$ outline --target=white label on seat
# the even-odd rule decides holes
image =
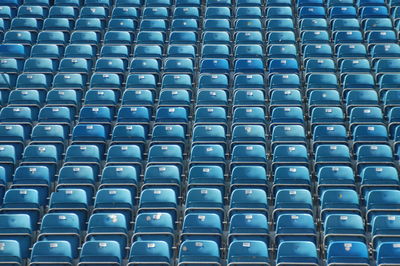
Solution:
[[[203,172],[207,173],[210,172],[210,168],[203,168],[202,171]]]
[[[78,167],[74,167],[73,170],[75,172],[79,172],[80,170],[80,168]]]
[[[100,242],[99,244],[99,248],[100,247],[102,248],[107,247],[107,243],[105,242]]]
[[[396,220],[396,216],[389,215],[391,216],[387,216],[388,220],[392,221]]]
[[[147,246],[147,248],[155,248],[156,246],[156,244],[154,243],[148,243]]]
[[[254,192],[251,190],[246,189],[245,192],[246,195],[252,194]]]
[[[251,246],[251,243],[249,242],[244,242],[242,246],[248,248],[252,247]]]
[[[289,171],[292,172],[297,172],[297,169],[295,168],[290,168]]]
[[[110,190],[108,194],[111,195],[116,195],[117,193],[117,191],[115,190]]]
[[[291,218],[292,220],[296,220],[300,217],[296,215],[292,215]]]
[[[297,193],[298,192],[294,190],[290,190],[292,191],[289,191],[289,195],[296,195]]]
[[[58,247],[58,243],[50,243],[49,246],[51,248],[57,248]]]
[[[342,221],[348,220],[348,216],[340,216],[340,220],[344,220]]]
[[[245,218],[247,220],[252,220],[253,219],[253,215],[246,215]]]
[[[206,189],[202,189],[201,192],[201,194],[208,194],[208,190]]]
[[[159,167],[159,171],[162,172],[166,171],[166,167]]]

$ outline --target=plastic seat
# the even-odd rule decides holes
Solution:
[[[261,21],[258,19],[237,19],[235,25],[235,31],[259,31],[262,27]]]
[[[130,32],[123,32],[112,30],[111,30],[107,32],[104,37],[104,44],[112,44],[125,45],[129,45],[131,42],[132,44],[132,36],[128,33]],[[125,22],[120,22],[123,23],[124,23],[125,26]]]
[[[189,6],[191,5],[185,6],[187,5],[178,6],[177,4],[177,6],[174,10],[174,11],[173,15],[174,19],[198,19],[200,15],[199,9],[195,6]]]
[[[220,58],[228,59],[229,57],[229,48],[227,45],[215,44],[205,44],[207,45],[203,45],[201,53],[202,53],[204,59],[205,58]]]
[[[32,57],[41,58],[60,59],[62,51],[63,51],[59,46],[55,45],[49,45],[51,44],[45,45],[43,44],[33,45],[31,52],[31,55]]]
[[[190,45],[169,45],[167,49],[167,55],[171,57],[179,57],[194,58],[195,56],[195,47],[194,47]]]
[[[238,263],[256,263],[262,265],[268,265],[269,260],[268,249],[267,245],[261,241],[235,241],[230,244],[228,250],[228,255],[227,261],[228,265],[235,265]]]
[[[264,88],[264,84],[265,82],[262,75],[260,74],[248,75],[244,74],[240,74],[235,76],[233,85],[235,90],[236,89],[248,88],[255,89],[262,89]]]
[[[167,25],[165,21],[163,20],[148,19],[144,19],[140,24],[140,30],[141,32],[139,36],[138,34],[138,41],[143,42],[147,41],[151,41],[153,38],[153,42],[156,38],[160,39],[164,37],[164,33],[167,29]]]
[[[95,54],[95,50],[91,45],[87,44],[71,44],[73,45],[68,45],[65,50],[65,57],[68,58],[81,58],[92,59]]]
[[[306,263],[309,265],[318,265],[318,259],[317,250],[315,244],[311,242],[307,241],[285,241],[280,243],[278,247],[277,253],[277,257],[276,261],[278,266],[282,265],[300,263]]]
[[[322,166],[325,165],[349,165],[351,162],[351,156],[348,147],[345,145],[336,145],[322,144],[317,146],[315,153],[315,168],[318,169]]]
[[[51,18],[65,18],[69,20],[75,20],[78,16],[78,9],[73,6],[66,6],[60,5],[62,6],[56,5],[50,8],[48,17]]]
[[[70,43],[73,44],[88,44],[93,46],[97,46],[99,43],[99,36],[96,32],[90,31],[89,32],[85,31],[74,31],[71,35],[70,39]]]
[[[0,214],[0,219],[1,223],[0,230],[0,236],[3,241],[8,241],[12,240],[16,241],[19,245],[19,249],[15,249],[14,252],[19,253],[21,259],[26,259],[29,255],[29,249],[31,246],[32,237],[31,235],[33,230],[31,224],[31,217],[27,214]],[[5,260],[5,263],[9,263],[10,261]],[[7,246],[5,246],[5,250],[8,250]],[[1,258],[4,259],[3,255]]]
[[[177,196],[174,190],[169,188],[147,188],[141,192],[139,205],[138,216],[142,213],[145,214],[151,213],[158,212],[168,213],[172,217],[172,221],[176,221],[177,215],[177,209],[178,203]],[[176,225],[173,226],[176,228]]]
[[[31,32],[25,31],[8,31],[4,34],[4,38],[3,43],[8,44],[16,44],[29,45],[33,45],[35,41],[36,38],[35,37]]]
[[[236,18],[240,19],[245,18],[253,18],[260,19],[262,15],[261,9],[257,7],[237,7],[236,10]]]
[[[231,219],[235,214],[248,214],[246,215],[255,214],[260,214],[265,215],[266,213],[265,209],[268,204],[267,201],[267,196],[266,191],[258,188],[254,189],[236,188],[231,194],[230,201],[230,209],[227,216]]]
[[[161,265],[169,265],[171,261],[172,257],[170,250],[170,248],[167,243],[163,241],[158,241],[151,240],[147,241],[137,241],[132,244],[131,248],[131,252],[129,256],[129,261],[128,265],[136,265],[142,263],[149,263]]]
[[[202,89],[207,89],[205,88],[212,89],[223,89],[227,90],[228,88],[228,79],[226,75],[218,74],[204,74],[199,76],[199,88]]]
[[[328,29],[328,25],[326,19],[322,18],[307,18],[300,20],[300,29],[303,30],[311,30],[324,31]]]
[[[81,250],[80,257],[79,261],[81,265],[89,264],[94,264],[100,262],[106,262],[111,265],[116,265],[120,264],[122,260],[121,249],[120,245],[115,241],[96,241],[92,240],[94,241],[89,241],[84,243]]]
[[[269,19],[267,22],[266,27],[268,31],[293,31],[294,25],[293,20],[289,18],[285,18],[281,19],[276,18],[274,19]]]
[[[267,182],[266,181],[267,172],[265,167],[257,165],[237,165],[232,168],[231,173],[231,188],[234,189],[243,187],[248,188],[252,187],[257,188],[265,188]]]
[[[327,215],[324,219],[324,230],[323,243],[324,247],[328,247],[329,245],[338,241],[355,241],[365,243],[365,231],[363,219],[360,215],[356,214],[347,213],[339,210],[337,213]]]
[[[276,222],[278,218],[281,214],[306,213],[313,214],[312,209],[312,197],[310,191],[305,189],[281,189],[277,191],[275,198],[275,204],[274,206],[273,217]]]
[[[377,254],[377,265],[382,265],[394,263],[398,263],[397,262],[400,256],[398,246],[398,242],[386,242],[388,243],[383,243],[378,247]]]
[[[367,56],[367,51],[364,45],[360,44],[345,44],[338,46],[337,53],[337,54],[339,58],[366,58]]]
[[[71,246],[69,242],[65,241],[39,241],[33,245],[31,257],[30,261],[31,261],[30,265],[39,265],[42,263],[50,263],[54,262],[61,263],[72,263],[73,258]]]
[[[198,241],[196,240],[185,240],[180,246],[179,252],[178,265],[187,265],[191,263],[206,263],[212,265],[219,265],[220,261],[220,254],[218,244],[213,241],[207,240]]]
[[[288,241],[309,241],[315,243],[316,241],[316,232],[314,223],[313,218],[310,214],[302,213],[296,214],[283,214],[279,215],[275,225],[276,231],[275,240],[277,244]]]
[[[335,64],[333,60],[324,58],[320,59],[312,58],[313,59],[308,59],[306,62],[305,70],[308,76],[309,75],[313,73],[334,73],[336,70]]]
[[[57,62],[56,60],[52,60],[48,58],[31,58],[27,60],[26,59],[24,66],[24,72],[27,73],[40,73],[51,74],[55,72],[57,68]]]
[[[130,72],[133,73],[141,73],[152,74],[159,73],[160,69],[160,67],[158,61],[155,59],[144,59],[134,58],[131,62],[130,68]]]
[[[138,11],[136,7],[135,6],[127,5],[129,6],[121,5],[117,5],[113,10],[111,15],[113,19],[138,19]]]
[[[233,167],[236,165],[249,164],[260,165],[264,165],[265,167],[267,160],[266,155],[266,151],[263,145],[249,145],[239,144],[234,146],[232,150],[231,167]]]
[[[268,234],[269,234],[267,217],[263,214],[257,213],[247,213],[241,213],[233,214],[230,219],[229,224],[229,229],[228,242],[231,243],[235,241],[262,241],[268,245],[269,239]]]
[[[20,264],[22,263],[21,253],[20,252],[20,244],[15,240],[1,240],[0,244],[3,248],[0,252],[1,257],[0,261],[1,263]]]
[[[185,215],[183,222],[181,238],[183,241],[188,240],[208,240],[216,242],[220,245],[222,236],[222,225],[221,218],[217,214],[211,213],[202,213],[198,214],[192,213],[188,213],[190,214]]]
[[[357,16],[357,11],[355,7],[351,6],[334,6],[330,9],[329,16],[331,19],[344,18],[356,18]]]
[[[327,189],[322,192],[321,199],[321,217],[323,220],[330,214],[345,214],[343,213],[352,214],[360,214],[360,205],[357,193],[353,190],[347,189],[331,189]]]
[[[295,166],[301,165],[308,166],[308,155],[305,146],[301,145],[279,144],[274,148],[273,153],[272,164],[273,170],[275,170],[277,166],[286,165],[284,164],[297,165]]]
[[[207,7],[205,13],[205,18],[208,19],[229,19],[231,16],[231,12],[229,8],[227,7]]]
[[[257,31],[250,31],[242,32],[244,31],[240,31],[235,34],[234,42],[238,45],[243,44],[253,44],[262,45],[263,43],[263,38],[261,32]]]
[[[368,223],[371,223],[377,215],[382,215],[380,214],[389,215],[398,215],[398,197],[397,199],[398,191],[396,190],[373,190],[368,193],[366,200],[366,206],[367,214],[366,218]]]
[[[347,263],[363,265],[369,265],[368,249],[365,243],[359,242],[352,242],[339,241],[335,242],[331,242],[328,247],[327,252],[327,265],[334,265],[338,263]]]
[[[292,10],[288,7],[271,7],[266,10],[266,17],[267,19],[280,18],[292,18],[293,16]]]
[[[169,10],[165,7],[145,7],[142,12],[144,20],[145,19],[162,19],[164,20],[168,18],[169,14]]]

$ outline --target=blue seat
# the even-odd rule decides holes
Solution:
[[[220,247],[222,236],[222,224],[220,216],[214,213],[190,213],[185,216],[183,221],[181,238],[183,241],[188,240],[208,240],[216,242]]]
[[[263,55],[261,46],[259,45],[237,45],[235,48],[234,55],[235,53],[235,58],[262,58]]]
[[[1,257],[0,261],[1,263],[20,264],[22,263],[22,261],[20,249],[20,244],[15,240],[0,240],[0,245],[2,246],[2,250],[0,252]]]
[[[371,166],[367,166],[362,170],[360,174],[361,180],[361,191],[364,198],[371,190],[383,188],[381,189],[397,189],[399,181],[395,177],[397,174],[397,170],[392,166],[383,166],[377,167]]]
[[[291,90],[287,89],[283,90],[282,89],[280,90],[276,90],[272,91],[270,98],[270,109],[272,110],[276,107],[283,106],[287,107],[296,106],[301,106],[302,101],[300,92],[297,90]]]
[[[103,20],[105,20],[108,16],[108,9],[104,7],[95,6],[97,7],[95,7],[85,6],[81,8],[80,13],[80,18],[97,18]]]
[[[290,18],[285,18],[281,19],[275,18],[273,19],[269,19],[267,22],[266,27],[268,31],[293,31],[294,25],[293,20]],[[258,29],[253,29],[256,30],[260,30]]]
[[[52,60],[48,58],[30,58],[25,61],[24,68],[24,72],[27,73],[37,73],[52,74],[56,71],[58,63],[56,60]]]
[[[273,150],[275,146],[279,144],[288,143],[298,144],[307,142],[306,141],[306,137],[304,128],[300,125],[278,125],[273,128],[271,138],[272,144],[272,148]]]
[[[138,208],[138,215],[151,213],[158,212],[168,213],[172,217],[172,221],[176,221],[177,217],[177,211],[178,201],[176,193],[173,189],[167,188],[148,188],[143,190],[140,195],[140,199]],[[176,228],[176,225],[173,226]]]
[[[309,175],[310,173],[308,169],[304,166],[292,166],[278,166],[275,170],[273,174],[274,179],[273,184],[272,190],[275,196],[277,191],[283,188],[293,189],[302,188],[310,190],[311,182]]]
[[[204,213],[213,213],[218,215],[222,219],[224,214],[222,192],[217,188],[192,187],[187,193],[186,198],[185,211],[185,215],[191,213],[201,214]]]
[[[237,107],[234,111],[233,116],[232,123],[233,121],[233,126],[240,124],[245,124],[247,125],[252,124],[256,124],[260,125],[265,126],[266,121],[266,117],[264,109],[260,107]]]
[[[184,3],[182,6],[178,6],[174,9],[173,16],[174,19],[198,19],[200,15],[200,13],[198,7],[194,6],[187,5],[187,7]]]
[[[91,63],[90,61],[83,58],[65,58],[60,61],[59,68],[60,73],[77,73],[81,74],[88,75],[91,68]]]
[[[267,172],[265,167],[257,165],[237,165],[232,168],[231,173],[231,188],[234,189],[243,187],[250,188],[250,187],[257,188],[265,188],[267,182],[266,175],[267,177]]]
[[[329,11],[329,18],[333,19],[342,18],[356,18],[357,16],[357,11],[355,7],[353,6],[333,6]]]
[[[33,18],[15,18],[11,20],[10,30],[13,30],[30,31],[35,33],[42,27],[41,22],[39,19]]]
[[[307,241],[285,241],[280,243],[278,247],[277,254],[277,260],[276,258],[277,265],[286,265],[287,263],[291,264],[300,263],[306,263],[309,265],[318,265],[318,259],[317,250],[315,244],[311,242]]]
[[[332,125],[337,124],[343,124],[345,120],[343,119],[345,118],[343,110],[339,107],[316,107],[312,109],[311,116],[311,120],[312,126],[314,126],[320,124],[328,124]]]
[[[129,165],[109,165],[111,166],[106,166],[103,170],[101,178],[101,183],[100,188],[122,188],[126,189],[130,191],[132,195],[136,195],[137,190],[138,174],[138,169],[133,166]]]
[[[299,9],[298,13],[299,19],[310,18],[325,18],[326,16],[325,8],[322,6],[301,6]]]
[[[334,243],[338,241],[355,241],[365,243],[365,230],[363,218],[357,214],[351,214],[340,211],[337,213],[327,215],[324,219],[323,240],[323,244],[325,248]]]
[[[103,101],[108,101],[108,105],[110,105],[110,102],[116,103],[119,96],[119,92],[120,91],[116,90],[122,86],[121,82],[121,78],[117,71],[118,67],[115,68],[115,73],[93,73],[92,77],[91,77],[89,85],[93,92],[86,95],[93,95],[97,94],[97,98],[103,98]],[[106,71],[114,68],[104,69],[102,70]],[[107,105],[107,103],[103,102],[100,104]],[[120,64],[120,61],[116,62]]]
[[[319,58],[332,58],[333,54],[332,48],[329,45],[325,44],[309,44],[304,47],[304,57],[307,58],[314,58],[312,57]]]
[[[277,166],[285,165],[308,166],[308,155],[306,149],[307,148],[303,145],[278,144],[274,149],[273,152],[272,164],[273,170],[275,170]]]
[[[26,46],[32,45],[35,43],[36,37],[31,32],[27,31],[7,31],[4,36],[4,38],[3,43],[8,44],[17,44],[28,45]]]
[[[111,32],[118,31],[132,31],[136,30],[137,26],[137,22],[132,19],[111,19],[109,22],[108,27]],[[114,34],[116,33],[111,34],[107,34],[109,32],[106,32],[107,36],[105,36],[105,43],[107,44],[112,43],[112,37],[115,36],[120,38],[118,39],[122,39],[122,41],[117,40],[114,42],[118,43],[122,43],[126,41],[124,38],[125,37],[126,39],[127,35],[125,34]]]
[[[266,266],[269,261],[268,248],[264,242],[260,241],[250,241],[238,240],[234,241],[229,245],[227,259],[227,265],[235,265],[238,263],[259,263],[266,264]]]
[[[95,67],[95,71],[101,73],[109,73],[120,74],[120,75],[125,72],[127,68],[126,63],[124,60],[117,58],[99,58],[96,62]]]
[[[118,5],[113,9],[111,17],[114,19],[133,19],[137,20],[138,18],[138,11],[135,5],[130,5],[130,3],[129,2],[127,6],[121,4],[121,5],[116,4]]]
[[[90,30],[96,32],[100,32],[104,27],[104,23],[98,18],[78,18],[75,24],[75,30],[85,31],[86,30]]]
[[[30,260],[32,265],[39,265],[42,263],[72,263],[73,258],[71,246],[69,242],[65,241],[37,241],[33,246]]]
[[[316,147],[315,156],[315,168],[318,169],[322,166],[329,165],[349,165],[351,162],[351,155],[349,149],[346,145],[342,144],[336,145],[325,144],[321,144]]]
[[[169,45],[167,49],[167,55],[171,57],[181,57],[192,58],[192,60],[195,56],[195,52],[196,50],[194,46],[190,45]]]
[[[129,257],[129,261],[128,265],[136,265],[142,263],[149,263],[161,265],[170,265],[172,258],[170,248],[166,242],[162,241],[149,240],[147,241],[141,240],[132,243],[131,250]]]
[[[83,244],[79,260],[81,265],[89,264],[87,265],[94,264],[100,262],[106,262],[112,265],[116,265],[120,264],[122,260],[121,249],[120,245],[115,241],[98,241],[92,240],[94,241],[88,241]]]
[[[145,19],[162,19],[164,20],[168,18],[169,14],[169,9],[165,7],[145,7],[142,12],[144,20]]]
[[[203,45],[201,52],[203,56],[203,58],[221,58],[228,59],[230,55],[229,51],[229,47],[227,45],[217,44],[205,44],[207,45]]]
[[[19,244],[16,250],[13,250],[17,253],[19,253],[21,259],[26,259],[29,255],[29,249],[31,246],[32,237],[31,235],[33,231],[31,223],[31,217],[27,214],[0,214],[0,222],[1,220],[0,233],[1,241],[14,240]],[[9,263],[6,260],[5,263]],[[7,247],[4,248],[7,250]]]
[[[49,45],[41,44],[37,44],[32,47],[31,54],[32,57],[41,58],[60,59],[61,55],[61,53],[64,51],[59,46],[55,45],[47,44]]]
[[[300,21],[300,25],[299,25],[301,30],[311,30],[324,31],[328,29],[328,24],[325,18],[306,18],[301,20]]]
[[[165,212],[160,213],[154,212],[147,212],[138,214],[135,221],[134,232],[132,239],[133,242],[140,241],[162,241],[166,243],[169,249],[171,249],[175,238],[174,233],[174,222],[172,217],[169,213]]]
[[[290,241],[309,241],[315,244],[316,240],[316,231],[313,218],[310,214],[302,213],[300,212],[295,214],[283,214],[279,215],[275,226],[276,230],[275,235],[275,241],[278,245],[283,242]]]
[[[306,213],[313,215],[312,204],[312,196],[309,190],[303,189],[288,189],[284,188],[278,190],[275,197],[273,216],[274,221],[277,221],[278,217],[283,214]]]
[[[228,212],[228,216],[230,220],[235,214],[248,214],[246,215],[255,214],[260,214],[264,215],[267,213],[265,209],[268,205],[267,200],[267,194],[265,190],[259,188],[253,189],[237,188],[231,193],[230,200],[230,208]]]
[[[88,44],[70,44],[72,45],[68,45],[65,50],[65,57],[68,58],[81,58],[92,59],[95,54],[95,48]]]
[[[397,196],[399,191],[395,190],[373,190],[368,193],[366,200],[366,208],[367,212],[366,218],[368,223],[371,223],[377,215],[398,215],[398,205],[399,205]]]
[[[355,263],[369,265],[369,259],[368,248],[365,243],[359,242],[336,241],[330,243],[327,250],[327,265],[334,265],[338,263]]]
[[[133,40],[132,35],[125,31],[121,32],[116,30],[123,30],[121,29],[116,29],[114,28],[109,31],[108,30],[104,37],[104,44],[112,44],[125,45],[129,45],[132,41]],[[121,20],[120,24],[126,25],[127,23],[128,22],[122,21]],[[127,29],[123,29],[125,30],[129,30],[129,28]]]
[[[293,16],[293,14],[291,8],[287,7],[268,7],[266,11],[266,17],[267,19],[280,18],[292,18]]]
[[[160,35],[160,33],[164,33],[167,29],[167,25],[165,21],[163,20],[147,19],[143,19],[140,25],[140,30],[146,32],[144,33],[140,33],[140,37],[138,34],[138,41],[144,42],[145,41],[150,41],[152,37],[154,40],[156,37],[160,38],[164,35]]]
[[[249,19],[240,19],[236,20],[235,25],[235,31],[259,31],[262,27],[262,25],[260,19],[253,19],[247,18]]]
[[[231,167],[234,167],[236,165],[243,165],[241,164],[247,165],[251,164],[252,165],[261,165],[266,166],[267,160],[265,147],[262,145],[251,145],[239,144],[234,146],[232,150],[231,161]]]
[[[333,73],[336,71],[336,67],[334,61],[331,59],[324,58],[320,59],[313,58],[306,60],[306,64],[305,69],[307,76],[314,73]]]
[[[398,247],[398,242],[388,242],[386,243],[382,243],[382,244],[378,246],[377,253],[377,265],[384,265],[387,263],[391,264],[392,263],[397,263],[400,257],[400,253]]]
[[[229,223],[229,227],[228,242],[231,243],[234,241],[247,241],[251,240],[258,241],[262,241],[268,245],[269,241],[269,233],[267,217],[263,214],[259,213],[245,213],[241,213],[233,214],[230,219]]]
[[[299,68],[298,63],[295,59],[288,58],[290,59],[273,59],[269,62],[268,71],[269,69],[269,74],[275,73],[290,74],[295,74],[299,72]]]
[[[154,104],[155,98],[154,100],[154,95],[151,90],[144,90],[126,89],[122,97],[122,104],[125,106],[151,106]]]
[[[231,15],[231,10],[227,7],[207,7],[205,11],[205,18],[208,19],[230,19]]]
[[[273,108],[271,116],[271,122],[272,124],[270,126],[271,128],[276,125],[281,124],[303,124],[304,120],[303,112],[301,108],[299,107],[282,107],[278,106],[278,107]]]
[[[239,45],[242,44],[255,44],[262,45],[263,43],[263,37],[260,31],[250,31],[242,32],[244,31],[240,31],[235,34],[234,39],[235,44]],[[272,38],[274,39],[272,40],[278,40],[276,39]]]
[[[69,20],[75,20],[78,16],[78,11],[79,11],[76,7],[68,5],[69,6],[59,5],[55,5],[50,8],[48,17],[51,18],[65,18]]]
[[[73,25],[73,21],[66,18],[48,18],[44,20],[43,25],[43,30],[48,30],[48,31],[52,30],[57,31],[68,32],[72,30]]]
[[[321,219],[324,220],[330,214],[360,214],[360,206],[358,193],[353,190],[349,189],[338,189],[330,188],[323,191],[321,197]]]
[[[217,243],[213,241],[207,240],[198,241],[196,240],[185,240],[180,246],[179,252],[178,265],[189,265],[192,263],[201,263],[216,264],[220,263],[220,256],[219,247]]]
[[[234,70],[236,74],[240,73],[253,74],[259,74],[264,73],[264,65],[261,59],[238,59],[235,61]]]
[[[265,82],[262,75],[260,74],[249,75],[243,74],[238,74],[240,75],[235,75],[234,80],[234,89],[248,88],[255,89],[262,89],[264,88],[264,84]]]
[[[86,236],[86,241],[114,241],[118,243],[122,249],[127,246],[128,236],[127,234],[128,230],[126,221],[126,217],[121,213],[112,213],[114,214],[106,213],[95,213],[91,215],[88,224],[88,232]],[[122,251],[122,256],[125,256],[125,251]]]
[[[222,167],[214,165],[195,165],[190,167],[188,175],[188,189],[195,188],[216,188],[222,191],[224,190],[223,171]]]
[[[339,58],[366,58],[367,56],[367,51],[364,45],[360,44],[342,44],[344,45],[339,45],[337,50],[337,54]]]
[[[96,32],[90,31],[74,31],[71,35],[70,39],[70,43],[73,44],[88,44],[92,46],[96,46],[98,45],[100,40],[99,36]]]

